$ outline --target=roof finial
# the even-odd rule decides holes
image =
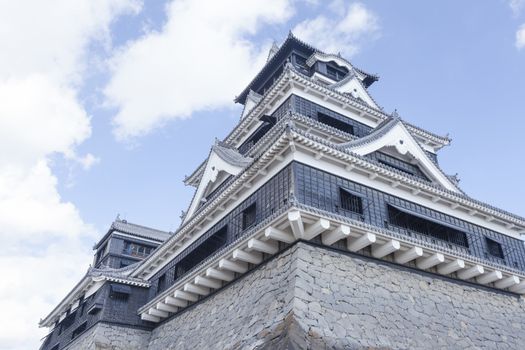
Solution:
[[[120,214],[121,213],[117,213],[117,215],[115,219],[115,221],[121,221]]]
[[[392,117],[396,119],[399,119],[399,114],[397,110],[398,109],[394,109],[394,110],[391,114]]]

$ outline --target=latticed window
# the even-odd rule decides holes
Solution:
[[[153,249],[152,247],[146,246],[131,242],[125,242],[124,245],[123,253],[129,255],[139,257],[145,257],[149,255]]]
[[[362,199],[361,197],[351,193],[341,188],[340,191],[340,205],[342,209],[363,215],[363,208]]]
[[[252,226],[256,221],[256,207],[255,203],[254,203],[243,211],[242,216],[242,229],[244,230]]]
[[[503,260],[504,256],[502,247],[500,243],[486,237],[485,237],[487,248],[489,254],[495,257],[502,258]]]
[[[87,326],[87,322],[85,322],[78,326],[72,333],[72,339],[76,338],[78,336],[83,332],[84,332]]]
[[[354,134],[354,131],[353,126],[343,121],[325,114],[318,112],[317,117],[318,121],[329,126],[330,126],[347,133]]]
[[[164,274],[159,277],[157,285],[157,293],[159,293],[163,291],[165,289],[166,285],[166,274]]]
[[[175,266],[174,280],[176,280],[197,265],[202,261],[214,253],[225,245],[227,241],[227,233],[228,231],[227,226],[224,226],[214,234],[210,236],[178,262]]]
[[[388,210],[389,224],[411,231],[417,232],[426,235],[448,242],[465,247],[468,247],[467,235],[463,232],[448,226],[426,219],[416,215],[413,215],[398,209],[394,206],[388,205]]]

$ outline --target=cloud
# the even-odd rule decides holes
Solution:
[[[516,39],[515,44],[519,51],[520,50],[524,48],[525,48],[525,24],[522,24],[518,29],[516,33]]]
[[[96,233],[92,226],[86,223],[73,203],[64,201],[57,190],[58,180],[51,170],[50,159],[59,156],[88,168],[97,162],[97,158],[91,154],[79,155],[76,148],[91,135],[90,117],[77,96],[90,60],[90,45],[95,41],[110,48],[109,26],[118,15],[137,12],[141,4],[132,0],[57,0],[52,3],[40,1],[17,0],[0,2],[0,40],[4,54],[0,55],[0,155],[0,239],[3,248],[0,252],[0,274],[3,280],[0,286],[0,307],[7,316],[0,320],[0,349],[33,349],[39,347],[39,339],[46,331],[37,328],[38,320],[52,310],[84,273],[90,260],[90,252],[86,250],[86,242],[93,242]]]
[[[512,11],[515,16],[518,16],[525,7],[525,0],[509,0],[509,5]]]
[[[293,14],[292,0],[263,1],[229,0],[220,1],[212,0],[195,1],[182,0],[171,2],[167,7],[167,21],[159,32],[150,32],[126,46],[111,59],[111,78],[105,89],[105,94],[108,104],[116,108],[117,112],[113,120],[115,136],[119,139],[127,139],[145,134],[172,119],[189,117],[193,112],[231,106],[234,97],[250,80],[264,62],[269,45],[256,45],[248,38],[264,25],[282,23]]]
[[[344,55],[350,57],[354,55],[359,51],[365,40],[369,40],[377,38],[380,33],[380,29],[378,17],[361,3],[352,3],[345,7],[344,3],[340,1],[333,1],[330,6],[334,11],[334,13],[344,13],[341,17],[334,19],[335,15],[328,17],[324,15],[320,15],[313,19],[306,20],[298,24],[293,30],[294,34],[309,43],[315,43],[316,47],[330,53],[336,53],[340,52]]]

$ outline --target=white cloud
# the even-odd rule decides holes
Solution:
[[[267,1],[263,0],[226,0],[222,1],[210,0],[195,1],[181,0],[170,3],[167,8],[167,21],[161,31],[149,33],[122,49],[111,61],[112,77],[105,90],[108,103],[117,108],[118,112],[114,118],[115,134],[119,139],[126,139],[147,133],[171,119],[188,117],[194,112],[233,105],[232,100],[263,64],[269,45],[262,48],[254,45],[245,36],[255,34],[263,24],[280,23],[287,20],[293,13],[290,0]]]
[[[0,54],[0,182],[0,239],[3,248],[0,254],[0,307],[6,316],[0,320],[0,349],[33,349],[39,347],[39,339],[46,331],[37,328],[38,319],[46,315],[85,272],[90,259],[90,252],[86,250],[86,241],[94,241],[94,229],[83,221],[75,205],[62,199],[57,189],[58,180],[50,168],[50,158],[58,154],[87,168],[96,163],[97,158],[90,154],[78,156],[76,147],[91,135],[90,118],[76,95],[89,61],[89,46],[95,39],[109,47],[109,24],[120,13],[138,11],[138,2],[131,0],[56,0],[52,2],[19,0],[0,2],[0,37],[1,49],[4,54]]]
[[[525,7],[525,0],[509,0],[509,5],[512,11],[515,16],[518,16]]]
[[[345,10],[345,4],[339,1],[333,1],[330,6],[335,12],[344,14],[342,17],[335,19],[331,16],[329,17],[322,15],[310,20],[306,20],[298,24],[293,30],[294,34],[307,42],[311,43],[323,50],[330,53],[336,53],[340,52],[344,55],[349,57],[355,55],[360,49],[366,40],[372,40],[378,37],[380,29],[379,24],[378,17],[361,3],[355,3],[349,4]]]
[[[522,24],[518,29],[516,33],[516,39],[515,43],[516,47],[520,50],[524,48],[525,48],[525,24]]]

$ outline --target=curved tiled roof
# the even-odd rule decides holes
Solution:
[[[117,217],[110,227],[108,231],[99,242],[95,244],[94,249],[98,249],[98,248],[106,239],[109,235],[115,231],[135,236],[141,238],[152,240],[161,243],[168,239],[172,234],[172,232],[168,232],[144,226],[136,224],[130,223]]]
[[[214,152],[222,159],[226,162],[234,166],[243,168],[251,163],[253,159],[248,157],[244,157],[236,148],[230,147],[225,144],[221,142],[217,142],[213,147],[212,145],[212,151]]]

